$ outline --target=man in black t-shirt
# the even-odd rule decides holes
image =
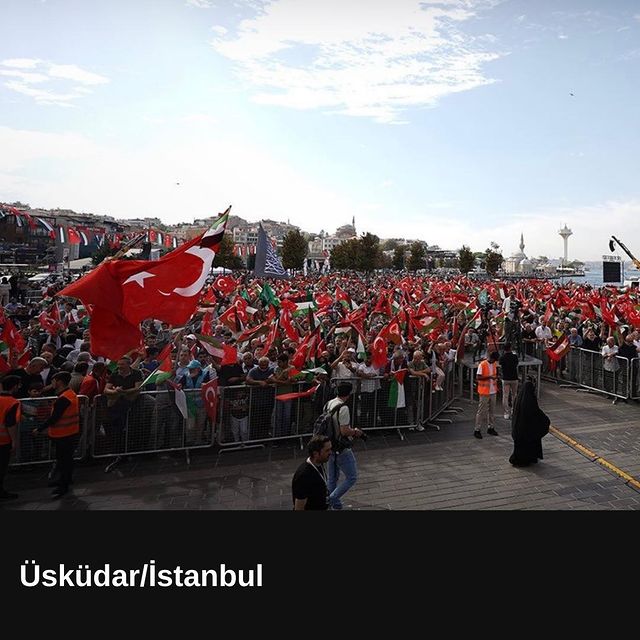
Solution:
[[[328,510],[328,498],[327,477],[324,465],[330,457],[332,448],[331,441],[327,436],[316,435],[310,441],[307,448],[309,456],[297,469],[292,479],[292,491],[294,510]]]
[[[506,343],[504,347],[504,352],[499,360],[502,382],[502,399],[504,415],[505,419],[511,419],[511,409],[515,401],[518,388],[518,356],[512,352],[512,348],[510,343]],[[509,401],[511,395],[511,408]]]

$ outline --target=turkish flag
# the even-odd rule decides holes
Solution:
[[[373,341],[372,350],[372,364],[374,367],[379,369],[387,364],[387,344],[385,338],[379,334]]]
[[[300,337],[297,331],[296,331],[291,323],[291,312],[287,309],[283,309],[280,314],[279,325],[284,329],[285,333],[289,339],[297,343],[299,341]]]
[[[229,364],[236,364],[238,360],[238,355],[237,348],[233,346],[223,343],[222,347],[224,352],[224,355],[221,362],[221,366]]]
[[[397,318],[393,318],[386,327],[381,330],[380,335],[384,338],[391,340],[395,344],[401,344],[402,340],[401,328]]]
[[[206,383],[201,386],[201,395],[207,414],[210,419],[212,424],[215,424],[217,415],[218,399],[218,378]]]
[[[128,260],[105,260],[96,269],[60,291],[57,295],[79,298],[85,306],[92,305],[90,330],[92,349],[95,354],[115,359],[139,345],[141,338],[139,324],[143,319],[152,318],[178,326],[185,324],[194,312],[217,250],[222,239],[228,218],[228,210],[208,231],[156,261]]]
[[[225,295],[229,295],[231,293],[236,289],[237,285],[236,281],[232,277],[228,276],[220,276],[213,282],[213,288],[221,292]]]
[[[5,320],[3,329],[0,335],[3,341],[9,345],[11,349],[17,352],[21,352],[26,348],[26,343],[23,337],[19,332],[10,318],[6,317]]]
[[[71,244],[80,244],[81,240],[81,236],[80,235],[74,228],[70,227],[67,229],[67,233],[68,243]]]
[[[172,245],[173,238],[169,234],[165,234],[164,239],[164,245],[166,248],[170,248]]]

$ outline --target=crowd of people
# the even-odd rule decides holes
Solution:
[[[484,353],[498,352],[507,400],[503,414],[510,417],[515,395],[513,364],[503,362],[506,341],[517,356],[546,354],[562,343],[597,353],[599,366],[615,375],[619,356],[637,361],[640,344],[640,312],[637,292],[569,283],[563,286],[548,281],[478,282],[460,276],[447,279],[401,273],[368,274],[337,272],[320,276],[301,276],[275,281],[258,280],[244,273],[209,278],[197,310],[185,327],[174,327],[151,318],[142,323],[144,340],[139,348],[111,362],[92,350],[90,314],[80,300],[57,298],[55,287],[49,287],[38,305],[5,305],[0,320],[3,345],[1,377],[19,382],[4,393],[25,401],[21,423],[38,426],[44,423],[53,403],[38,399],[56,396],[56,374],[63,372],[69,376],[68,389],[98,406],[98,436],[105,452],[120,453],[136,441],[130,424],[139,425],[138,450],[211,444],[212,426],[198,390],[214,379],[222,391],[218,417],[224,417],[224,437],[242,444],[256,439],[273,441],[305,432],[332,399],[339,397],[339,385],[349,384],[350,427],[356,430],[410,425],[421,431],[420,390],[426,387],[435,395],[441,394],[456,360],[480,361]],[[175,402],[139,392],[170,390],[183,389],[189,398],[188,419],[181,421]],[[558,361],[557,375],[575,375],[565,350]],[[275,398],[314,390],[304,396],[304,404]],[[169,375],[160,381],[143,383],[160,368]],[[355,474],[345,462],[343,471],[351,483]],[[339,508],[340,494],[333,499]]]

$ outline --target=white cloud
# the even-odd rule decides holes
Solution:
[[[254,99],[258,102],[300,109],[320,108],[329,111],[371,118],[380,122],[398,122],[400,113],[409,107],[433,106],[443,96],[489,84],[494,81],[483,74],[483,64],[499,57],[499,53],[483,49],[490,38],[473,38],[462,34],[456,26],[472,18],[475,10],[494,6],[493,0],[397,0],[393,4],[366,0],[272,0],[245,3],[257,10],[255,17],[240,22],[234,33],[214,40],[212,44],[217,52],[236,63],[242,75],[259,89]]]
[[[565,221],[574,233],[569,242],[570,257],[592,261],[607,253],[608,231],[603,230],[603,219],[609,229],[624,229],[622,239],[633,248],[633,238],[640,238],[640,198],[608,201],[578,206],[559,206],[487,217],[456,202],[432,202],[418,210],[380,190],[376,199],[366,196],[360,199],[280,159],[274,152],[215,129],[206,136],[187,135],[176,144],[159,139],[151,145],[125,148],[114,143],[100,144],[84,136],[68,133],[46,133],[0,127],[0,190],[5,200],[29,202],[32,206],[63,207],[123,217],[157,216],[169,223],[189,221],[216,213],[232,203],[234,213],[253,221],[263,218],[287,220],[309,231],[331,230],[350,221],[355,214],[358,232],[369,231],[383,237],[419,238],[446,248],[457,249],[464,243],[480,251],[496,240],[506,257],[516,250],[522,231],[527,255],[557,257],[562,253],[562,241],[557,232]]]
[[[83,84],[94,85],[108,83],[108,79],[102,76],[84,70],[75,65],[60,65],[52,64],[49,69],[49,74],[51,77],[68,79]]]
[[[18,79],[4,84],[5,88],[32,98],[40,105],[73,106],[72,102],[93,92],[87,87],[108,83],[109,79],[105,77],[83,69],[73,64],[59,64],[38,59],[21,58],[19,59],[7,59],[0,62],[0,76],[9,77]],[[33,88],[29,84],[37,84],[46,85],[44,88]],[[35,69],[38,73],[21,71],[18,69]],[[79,82],[80,86],[70,84]]]
[[[214,3],[210,0],[186,0],[186,5],[189,6],[206,9],[215,7]]]
[[[43,61],[39,59],[23,58],[15,58],[13,59],[6,59],[0,62],[0,65],[13,68],[32,69],[39,65]]]
[[[563,39],[564,40],[569,38],[570,37],[565,34],[559,34],[558,37],[559,39]]]
[[[45,82],[49,80],[48,76],[42,74],[36,73],[32,73],[14,70],[4,70],[0,69],[0,75],[7,77],[15,77],[20,79],[24,83],[40,83]]]

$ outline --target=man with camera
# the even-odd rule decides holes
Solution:
[[[509,297],[504,299],[502,309],[505,315],[504,337],[505,341],[517,345],[518,352],[521,352],[519,318],[521,306],[521,302],[516,297],[516,291],[513,287],[509,293]]]
[[[331,457],[329,461],[328,477],[329,505],[332,510],[341,510],[343,506],[341,498],[357,481],[357,469],[356,460],[352,448],[353,438],[364,438],[364,431],[350,426],[351,422],[349,403],[352,391],[352,385],[348,382],[341,382],[337,388],[337,397],[329,401],[324,411],[331,412],[338,407],[332,417],[334,429],[336,436],[332,446]],[[340,472],[344,473],[345,479],[338,485]]]

